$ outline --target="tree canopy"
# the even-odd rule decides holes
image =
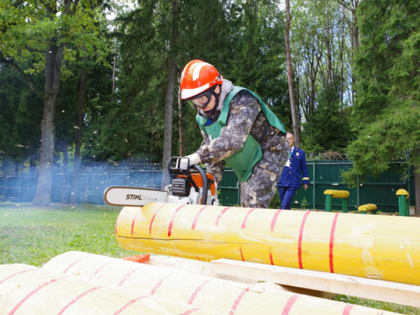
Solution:
[[[357,133],[357,138],[348,146],[349,158],[355,162],[353,170],[347,175],[349,180],[355,181],[355,176],[363,176],[370,173],[376,174],[388,168],[391,161],[405,161],[420,172],[420,77],[419,73],[420,47],[420,21],[418,17],[420,6],[418,1],[372,1],[362,1],[360,6],[359,17],[361,38],[360,47],[356,55],[355,64],[355,71],[357,78],[356,90],[357,102],[353,108],[352,119],[354,129]]]

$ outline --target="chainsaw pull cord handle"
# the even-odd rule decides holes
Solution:
[[[196,169],[200,174],[202,178],[203,182],[203,194],[201,200],[201,204],[207,204],[208,186],[208,180],[206,175],[201,167],[197,165],[193,165],[192,167]]]

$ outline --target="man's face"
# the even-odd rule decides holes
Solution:
[[[194,105],[197,109],[200,109],[205,112],[208,112],[213,110],[216,104],[216,99],[215,95],[208,91],[208,93],[203,93],[197,97],[191,100]],[[220,86],[216,86],[214,90],[215,93],[218,94],[220,93]]]
[[[289,148],[292,148],[293,147],[295,143],[294,136],[292,133],[287,133],[286,138],[286,140],[288,144]]]

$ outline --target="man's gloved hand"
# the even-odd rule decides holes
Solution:
[[[188,170],[190,166],[200,163],[201,160],[198,154],[197,153],[193,153],[193,154],[183,157],[179,158],[177,163],[177,167],[180,169],[184,170]]]

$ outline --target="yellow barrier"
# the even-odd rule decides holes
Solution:
[[[350,192],[345,190],[333,190],[329,189],[324,191],[324,195],[332,195],[333,198],[348,198],[350,196]]]
[[[377,208],[376,204],[363,204],[365,205],[360,205],[358,208],[358,212],[363,212],[363,213],[376,211],[377,209]]]
[[[396,193],[397,196],[405,196],[405,199],[409,199],[409,194],[407,190],[403,189],[398,189]]]
[[[345,212],[349,211],[348,210],[348,204],[347,200],[350,195],[350,192],[345,190],[334,190],[328,189],[324,191],[325,199],[325,210],[330,212],[332,209],[332,198],[341,199],[342,199],[342,210]]]
[[[225,258],[298,268],[330,272],[420,285],[420,218],[414,218],[383,216],[367,216],[357,214],[265,209],[254,209],[234,207],[149,203],[142,208],[126,207],[122,209],[116,223],[116,237],[121,247],[139,251],[179,256],[207,261],[219,258]]]

